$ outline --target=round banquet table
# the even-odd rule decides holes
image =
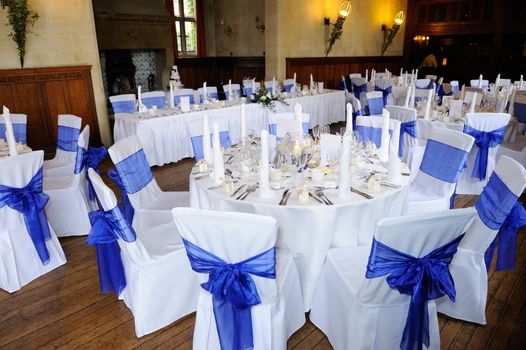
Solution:
[[[351,192],[347,198],[339,199],[337,189],[327,189],[323,191],[335,205],[320,204],[309,197],[309,202],[301,203],[292,195],[287,205],[278,205],[284,189],[273,191],[272,198],[260,198],[257,190],[244,200],[237,200],[224,192],[222,188],[214,189],[213,179],[209,177],[199,179],[199,175],[190,175],[190,186],[191,206],[195,208],[225,211],[243,212],[274,217],[278,223],[277,247],[291,251],[295,259],[300,278],[306,312],[310,309],[316,285],[329,249],[337,247],[354,247],[360,245],[370,245],[373,237],[376,221],[383,218],[401,215],[406,203],[409,176],[402,176],[401,188],[395,189],[383,187],[378,191],[372,193],[355,180],[350,181],[352,186],[373,196],[370,200]],[[235,186],[236,190],[245,182],[241,180]]]

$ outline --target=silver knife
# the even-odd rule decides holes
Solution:
[[[242,189],[247,185],[245,184],[242,185],[236,190],[231,194],[231,197],[233,197]]]
[[[207,174],[195,177],[194,179],[196,180],[200,180],[210,176],[209,173]]]
[[[322,200],[310,192],[309,191],[309,196],[313,198],[318,202],[322,204],[324,203]]]
[[[292,191],[290,191],[287,193],[287,197],[286,195],[283,205],[286,205],[289,199],[292,194]]]
[[[281,199],[279,203],[279,205],[284,205],[284,201],[286,197],[290,190],[288,189],[286,189],[283,193]]]
[[[350,188],[351,192],[352,192],[360,195],[367,199],[370,199],[374,198],[372,196],[368,194],[358,190],[352,187]]]
[[[399,185],[393,184],[388,182],[382,181],[380,184],[385,187],[391,188],[394,189],[398,189],[402,187]]]
[[[218,185],[217,185],[210,187],[208,187],[208,190],[214,190],[219,188],[222,187],[222,184]]]

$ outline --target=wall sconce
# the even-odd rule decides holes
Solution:
[[[3,10],[4,8],[9,6],[10,4],[10,0],[0,0],[0,4],[2,7]]]
[[[336,40],[340,39],[343,32],[343,25],[345,21],[347,16],[351,13],[352,8],[350,0],[342,0],[339,10],[338,17],[335,23],[331,24],[329,18],[324,18],[324,25],[328,26],[332,25],[333,27],[332,31],[328,39],[327,46],[325,53],[325,57],[327,57],[331,50]]]
[[[255,18],[256,26],[257,30],[262,33],[265,31],[265,25],[262,21],[260,24],[260,19],[257,15]]]
[[[393,26],[390,28],[388,33],[384,35],[384,42],[383,42],[381,55],[383,56],[388,47],[390,46],[405,19],[405,15],[403,11],[399,11],[395,16]],[[383,25],[382,26],[382,31],[386,32],[387,28],[385,24]]]
[[[224,20],[225,19],[221,19],[220,25],[225,33],[229,36],[232,34],[232,29],[230,25],[225,25]]]

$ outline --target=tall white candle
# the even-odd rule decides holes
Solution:
[[[303,133],[303,128],[302,123],[303,125],[302,116],[302,106],[298,103],[296,103],[294,108],[295,114],[295,121],[296,119],[298,133]]]
[[[14,135],[12,121],[10,117],[10,110],[5,106],[3,106],[3,114],[5,123],[6,133],[6,137],[8,145],[10,156],[14,156],[18,155],[17,146],[16,141]]]
[[[222,153],[220,147],[220,143],[219,126],[216,122],[213,125],[213,134],[212,141],[213,145],[214,163],[214,169],[213,173],[215,185],[216,184],[218,185],[224,182],[224,166]]]
[[[228,88],[228,93],[229,95],[228,100],[231,101],[233,100],[232,88],[231,79],[229,79]]]
[[[412,91],[412,87],[413,86],[409,85],[407,87],[406,85],[406,90],[405,101],[404,105],[405,107],[409,107],[410,100]],[[407,78],[407,72],[406,74],[406,80]]]
[[[483,76],[481,73],[479,76],[478,88],[482,88],[482,84]]]
[[[269,177],[269,155],[268,130],[262,130],[260,135],[261,155],[259,167],[259,196],[265,198],[272,197],[272,192],[270,188]]]
[[[418,81],[418,69],[416,69],[415,72],[415,78],[414,76],[415,84],[417,79]]]
[[[175,106],[174,101],[174,91],[172,83],[170,81],[169,87],[170,85],[170,98],[169,105],[171,109],[172,107],[172,110]]]
[[[202,124],[203,122],[202,131],[203,137],[202,137],[203,159],[208,163],[206,164],[211,164],[212,160],[211,155],[210,136],[210,132],[208,115],[205,113],[203,117]]]
[[[407,71],[405,72],[404,85],[408,85],[408,73]]]
[[[425,119],[427,120],[430,119],[431,107],[433,99],[433,94],[434,90],[433,89],[429,89],[426,103],[425,107],[424,118]]]
[[[273,75],[272,84],[272,95],[275,96],[276,94],[276,83],[275,78]]]
[[[293,86],[291,91],[294,92],[296,92],[296,73],[294,73],[293,78]]]
[[[471,102],[469,106],[469,113],[474,113],[475,111],[476,102],[477,98],[477,92],[474,92],[472,96],[472,98]]]
[[[401,161],[398,155],[399,149],[400,133],[401,123],[395,120],[393,123],[393,136],[390,141],[389,154],[388,173],[388,177],[391,182],[396,183],[401,183]]]
[[[312,90],[314,87],[314,82],[312,72],[310,75],[310,83],[309,88]]]
[[[519,90],[522,90],[523,88],[523,75],[520,75]]]
[[[343,138],[342,151],[340,159],[339,180],[339,197],[344,198],[348,197],[350,190],[350,183],[349,164],[350,156],[351,134],[346,132]]]
[[[410,89],[410,94],[409,107],[414,108],[415,106],[415,101],[416,87],[414,84],[410,86],[411,90]]]
[[[246,123],[246,106],[243,102],[241,105],[240,111],[241,109],[240,120],[240,138],[243,143],[247,136]]]
[[[205,81],[203,84],[203,97],[204,101],[202,102],[206,103],[207,101],[207,84]]]
[[[389,112],[385,109],[383,109],[382,118],[381,145],[379,151],[379,157],[380,161],[384,162],[388,162],[389,140],[389,120],[390,116]]]
[[[353,132],[353,108],[351,103],[347,103],[346,108],[346,132]]]
[[[496,79],[495,84],[496,91],[498,91],[498,87],[500,82],[500,75],[499,73]]]
[[[368,82],[368,69],[366,69],[365,76],[365,81]]]
[[[138,104],[138,111],[141,112],[142,110],[142,98],[141,89],[142,91],[140,84],[137,88],[138,102],[137,100]]]

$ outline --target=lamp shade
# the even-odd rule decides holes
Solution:
[[[339,15],[343,17],[346,17],[350,14],[352,9],[351,2],[350,0],[345,0],[341,3],[339,11]]]
[[[394,21],[397,25],[401,25],[404,21],[405,19],[405,15],[403,11],[399,11],[396,15]]]

